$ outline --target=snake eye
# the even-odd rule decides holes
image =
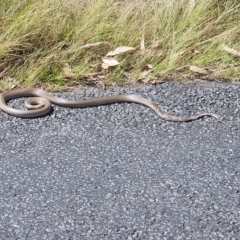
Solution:
[[[32,97],[28,98],[25,102],[25,106],[28,110],[32,110],[39,109],[43,107],[44,107],[44,105],[43,98],[39,97]]]

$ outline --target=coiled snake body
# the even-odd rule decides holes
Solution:
[[[52,95],[47,92],[40,89],[32,88],[26,88],[24,89],[19,89],[3,93],[0,96],[0,108],[5,112],[13,116],[23,118],[32,118],[41,116],[46,114],[50,111],[51,107],[51,103],[64,107],[75,108],[82,108],[103,105],[117,103],[128,102],[141,104],[146,106],[150,108],[160,117],[165,120],[179,122],[183,122],[192,121],[201,118],[205,116],[210,116],[215,118],[219,121],[224,123],[219,115],[212,113],[203,113],[187,117],[180,117],[172,116],[163,111],[158,105],[153,102],[149,100],[136,95],[118,95],[102,97],[85,100],[77,100],[75,101],[65,100]],[[7,106],[7,102],[12,99],[18,98],[20,97],[30,97],[25,101],[25,105],[28,110],[18,110]]]

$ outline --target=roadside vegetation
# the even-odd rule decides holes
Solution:
[[[227,79],[236,81],[240,80],[240,4],[238,0],[108,0],[0,0],[0,91],[6,90],[18,86],[40,86],[54,90],[58,90],[74,84],[90,84],[103,86],[128,84],[140,81],[147,83],[152,83],[169,78],[179,79],[190,78]]]

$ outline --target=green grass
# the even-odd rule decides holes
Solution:
[[[152,64],[152,72],[149,81],[155,78],[162,79],[169,77],[179,79],[202,76],[188,69],[192,65],[206,69],[208,73],[205,77],[215,79],[228,79],[238,81],[240,77],[240,57],[236,55],[223,50],[223,45],[240,52],[240,5],[239,0],[203,0],[199,1],[189,0],[114,0],[43,0],[39,1],[31,0],[0,0],[0,91],[19,85],[24,86],[42,86],[57,90],[76,83],[84,84],[89,83],[104,85],[135,83],[148,64]],[[121,63],[117,66],[105,70],[101,67],[102,59],[106,54],[120,46],[130,46],[137,49],[113,57]],[[74,76],[67,76],[62,69],[67,63],[70,67]],[[96,46],[82,47],[89,43],[108,42]],[[145,50],[140,50],[140,42],[144,39]]]

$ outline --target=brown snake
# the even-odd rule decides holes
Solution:
[[[51,103],[64,107],[75,108],[80,108],[96,106],[116,103],[129,102],[141,104],[146,106],[150,108],[160,117],[165,120],[179,122],[186,122],[195,120],[201,118],[205,116],[211,116],[215,118],[219,121],[227,125],[229,125],[222,121],[220,116],[216,114],[212,113],[203,113],[187,117],[180,117],[172,116],[163,111],[158,105],[153,102],[149,100],[136,95],[118,95],[102,97],[85,100],[78,100],[74,101],[66,100],[56,97],[43,90],[34,88],[26,88],[24,89],[19,89],[3,93],[0,96],[0,109],[9,114],[16,117],[25,118],[32,118],[41,116],[46,114],[50,111],[51,107]],[[18,98],[20,97],[30,97],[25,102],[25,106],[28,110],[18,110],[7,106],[7,102],[12,99]]]

